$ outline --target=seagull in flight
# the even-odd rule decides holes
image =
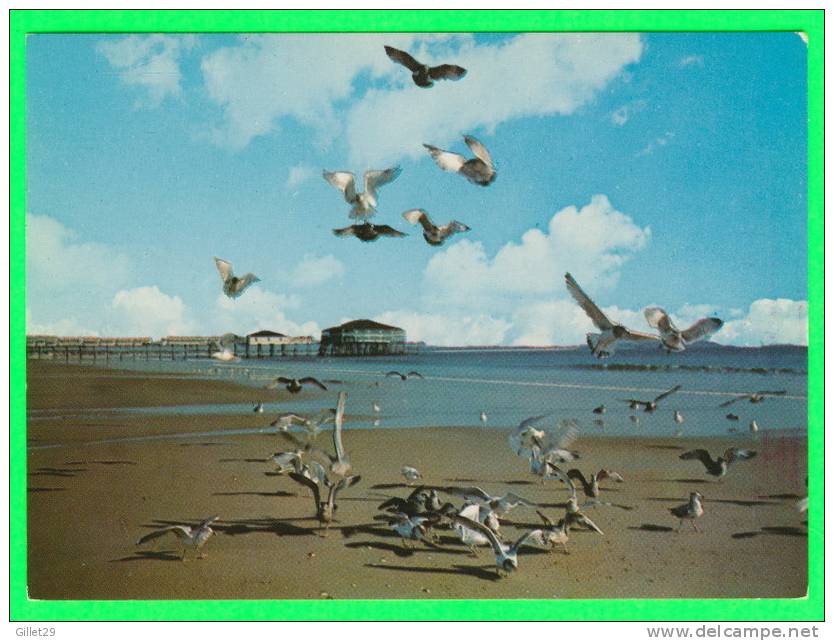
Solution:
[[[606,479],[611,479],[618,483],[623,483],[624,479],[620,474],[604,468],[591,475],[590,481],[586,479],[581,471],[577,468],[568,469],[567,475],[570,479],[579,481],[586,496],[593,498],[598,498],[600,491],[599,483]]]
[[[223,284],[223,292],[230,298],[237,298],[252,284],[261,280],[252,273],[248,273],[241,277],[234,276],[232,264],[225,260],[215,257],[214,259]]]
[[[634,331],[609,319],[582,289],[570,273],[565,273],[565,280],[568,291],[601,333],[586,333],[586,341],[593,355],[600,359],[610,357],[614,352],[617,341],[643,342],[660,340],[658,336]]]
[[[314,480],[302,474],[290,471],[289,476],[298,483],[307,487],[311,490],[316,508],[316,516],[320,522],[324,524],[327,529],[332,521],[337,508],[336,497],[339,492],[356,484],[361,480],[361,476],[348,476],[335,483],[326,478]],[[322,499],[323,489],[327,491],[327,499]]]
[[[459,221],[453,220],[446,224],[438,226],[433,223],[424,209],[414,209],[406,211],[402,214],[403,218],[413,225],[418,224],[422,225],[424,238],[428,244],[435,246],[442,245],[446,239],[455,234],[470,231],[471,228]]]
[[[364,192],[357,193],[354,174],[346,171],[329,172],[325,170],[322,174],[326,181],[342,192],[346,202],[352,206],[349,215],[352,219],[357,219],[367,222],[367,219],[375,215],[378,202],[377,189],[395,180],[401,173],[401,167],[395,167],[383,170],[369,170],[364,173]]]
[[[682,385],[677,385],[665,391],[659,395],[653,400],[649,401],[645,401],[634,399],[619,399],[629,404],[630,409],[638,409],[643,408],[645,412],[654,412],[657,408],[658,403],[665,398],[681,389]]]
[[[719,407],[726,407],[738,401],[747,400],[751,403],[755,404],[763,402],[767,397],[783,396],[787,393],[784,389],[779,391],[759,391],[741,395],[739,395],[731,399],[720,404]]]
[[[410,371],[406,374],[403,374],[397,371],[390,371],[386,373],[386,377],[399,377],[403,382],[409,378],[418,378],[423,379],[424,377],[418,372],[414,371]]]
[[[335,410],[331,409],[325,409],[312,416],[308,417],[298,415],[291,413],[284,413],[279,415],[275,420],[270,423],[270,427],[276,427],[280,431],[287,431],[291,426],[296,425],[303,427],[306,432],[311,436],[316,436],[321,430],[321,426],[333,421],[335,416]]]
[[[186,552],[189,547],[196,551],[200,551],[210,537],[214,534],[214,530],[209,526],[220,517],[216,515],[204,520],[195,527],[184,525],[174,525],[165,527],[152,532],[142,537],[137,541],[136,545],[141,545],[149,541],[163,536],[169,533],[173,534],[183,543],[183,550],[181,560],[185,560]],[[204,558],[206,554],[200,553],[197,558]]]
[[[475,520],[459,515],[451,515],[451,519],[465,530],[481,536],[490,544],[495,555],[495,563],[499,577],[503,573],[508,574],[518,569],[518,551],[537,530],[530,530],[521,535],[515,542],[509,545],[501,542],[496,534],[487,526]]]
[[[463,156],[428,144],[424,144],[437,165],[445,171],[459,173],[472,183],[483,186],[489,186],[496,178],[496,171],[491,156],[485,146],[472,136],[464,135],[464,141],[476,157],[467,159]]]
[[[305,384],[311,384],[325,391],[328,389],[321,381],[313,377],[306,377],[298,379],[285,377],[281,376],[274,379],[274,381],[266,386],[267,389],[273,389],[282,385],[284,385],[289,392],[294,394],[300,392]]]
[[[731,447],[726,450],[723,455],[713,460],[707,450],[703,449],[697,449],[688,451],[678,456],[682,460],[699,460],[704,466],[707,474],[717,477],[719,480],[727,474],[729,467],[733,462],[747,460],[754,458],[758,453],[754,450],[744,449],[735,447]]]
[[[562,519],[557,523],[555,523],[540,511],[536,510],[538,515],[542,521],[544,526],[542,529],[534,531],[528,540],[527,544],[553,551],[557,545],[561,545],[564,554],[569,554],[566,545],[569,539],[569,527],[567,519]]]
[[[333,233],[339,237],[354,236],[364,242],[371,242],[376,241],[380,236],[399,237],[404,237],[406,234],[387,225],[375,225],[367,222],[362,224],[357,224],[344,228],[333,229]]]
[[[722,327],[723,321],[717,317],[702,318],[686,329],[682,331],[676,327],[669,316],[663,309],[656,307],[644,309],[644,315],[649,325],[659,331],[662,347],[669,352],[676,352],[685,350],[688,344],[708,338]]]
[[[692,492],[687,503],[669,509],[670,513],[681,521],[677,530],[679,533],[683,525],[684,520],[689,520],[696,532],[700,532],[695,524],[695,519],[700,517],[705,513],[702,505],[703,495],[698,492]]]
[[[506,514],[511,510],[520,505],[531,507],[533,504],[521,497],[513,493],[507,493],[501,496],[489,494],[479,487],[472,486],[466,487],[456,487],[450,486],[439,488],[441,491],[454,496],[462,497],[465,502],[475,503],[479,505],[484,506],[495,512],[498,517],[502,516]]]
[[[443,64],[436,66],[430,66],[419,62],[407,52],[385,45],[384,49],[389,58],[393,61],[411,70],[413,82],[420,87],[431,88],[436,80],[459,80],[467,74],[467,69],[454,64]]]

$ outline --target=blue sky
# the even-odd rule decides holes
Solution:
[[[716,341],[749,344],[807,341],[806,200],[806,44],[795,34],[652,34],[132,35],[32,35],[27,48],[27,332],[141,335],[243,333],[263,329],[310,334],[350,318],[369,317],[404,326],[410,339],[447,344],[574,344],[591,326],[566,293],[561,275],[569,269],[603,308],[637,329],[647,329],[640,310],[658,304],[684,323],[715,313],[727,322]],[[409,237],[368,243],[333,236],[331,229],[349,224],[347,203],[321,176],[322,169],[361,171],[398,165],[404,169],[398,180],[381,188],[376,221],[409,232]],[[463,133],[475,134],[490,150],[499,170],[495,183],[485,189],[439,169],[421,146],[425,142],[463,153]],[[470,71],[464,79],[421,90],[383,53],[383,43],[406,48],[432,63],[457,61]],[[473,229],[431,248],[400,213],[421,206],[439,223],[455,218]],[[222,297],[214,255],[263,280],[234,302]]]

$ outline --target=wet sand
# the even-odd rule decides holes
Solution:
[[[554,521],[561,517],[568,492],[552,480],[542,485],[507,447],[507,428],[347,429],[344,443],[361,482],[340,495],[337,520],[326,534],[315,518],[311,494],[263,460],[273,452],[292,447],[274,433],[89,444],[103,438],[217,430],[268,425],[269,414],[190,416],[120,414],[117,407],[168,406],[206,402],[206,383],[211,383],[210,403],[252,401],[252,388],[227,382],[165,376],[139,377],[120,372],[29,362],[28,401],[40,420],[30,421],[28,462],[29,594],[37,599],[215,598],[506,598],[797,597],[805,595],[807,579],[807,529],[792,503],[805,493],[805,441],[789,435],[761,435],[755,443],[746,434],[734,439],[610,438],[583,436],[575,445],[583,456],[576,466],[588,474],[604,466],[623,473],[626,483],[609,485],[601,499],[633,508],[598,507],[587,512],[606,535],[572,529],[567,554],[524,548],[519,556],[519,572],[499,580],[488,547],[475,558],[446,531],[440,531],[443,546],[404,549],[397,535],[374,517],[378,505],[388,497],[408,494],[398,471],[404,463],[418,467],[429,485],[478,485],[493,493],[512,491],[533,502]],[[193,523],[213,514],[221,515],[203,558],[182,560],[174,536],[137,547],[135,541],[156,527],[174,523]],[[715,455],[731,445],[754,447],[760,455],[735,467],[722,482],[715,482],[697,461],[681,461],[678,454],[692,447],[706,447]],[[677,520],[668,512],[696,490],[705,495],[705,515],[697,522],[702,534],[687,526],[677,534]],[[540,523],[534,509],[518,507],[501,526],[506,541]],[[65,408],[115,408],[92,418]],[[320,447],[333,451],[328,431],[318,436]],[[283,400],[292,411],[290,396],[277,391],[271,400]]]

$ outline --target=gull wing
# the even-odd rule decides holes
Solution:
[[[378,234],[388,236],[399,237],[403,237],[408,235],[387,225],[375,225],[374,227]]]
[[[332,230],[335,236],[343,237],[355,235],[355,230],[353,225],[348,227],[335,229]]]
[[[616,472],[603,468],[597,474],[598,482],[608,478],[616,482],[621,483],[625,482],[625,481],[622,475]]]
[[[427,149],[438,166],[445,171],[454,172],[458,172],[463,166],[466,161],[465,157],[459,154],[440,149],[432,145],[424,144]]]
[[[452,64],[442,64],[429,69],[429,77],[435,80],[447,79],[452,80],[458,80],[462,78],[466,75],[467,71],[465,68]]]
[[[763,391],[757,391],[756,394],[762,396],[766,395],[771,396],[782,396],[786,394],[786,390],[774,391],[769,391],[765,390]]]
[[[418,71],[424,66],[416,60],[413,56],[406,52],[387,45],[384,45],[385,52],[391,60],[406,67],[413,72]]]
[[[727,448],[724,454],[724,457],[728,465],[734,461],[749,460],[753,458],[757,455],[757,451],[753,450],[737,448],[737,447]]]
[[[620,339],[634,342],[647,341],[659,341],[660,337],[656,335],[642,332],[635,331],[628,328],[624,328],[626,333]]]
[[[248,273],[241,278],[240,278],[235,289],[235,294],[238,295],[242,294],[244,290],[248,288],[251,285],[256,282],[260,282],[261,279],[252,273]]]
[[[753,394],[744,394],[746,395],[741,395],[733,398],[720,404],[719,407],[726,407],[738,401],[751,398]]]
[[[386,377],[395,376],[396,376],[400,378],[404,378],[404,377],[400,372],[391,370],[385,374]]]
[[[666,312],[662,308],[654,307],[644,309],[644,315],[649,325],[663,333],[668,333],[677,331],[677,329]]]
[[[425,230],[430,232],[434,230],[435,226],[431,221],[426,211],[418,208],[419,209],[414,209],[403,212],[402,217],[412,225],[419,223],[423,228]]]
[[[285,385],[291,383],[293,379],[281,376],[282,377],[276,377],[273,382],[269,383],[266,387],[268,389],[272,389],[281,385]]]
[[[562,469],[548,461],[545,461],[547,471],[552,477],[561,481],[567,485],[572,498],[576,499],[576,488],[571,478],[567,475],[566,475]]]
[[[608,318],[584,292],[570,273],[565,273],[565,280],[567,288],[570,294],[589,317],[597,328],[604,331],[612,329],[614,325]]]
[[[723,321],[718,318],[711,317],[700,319],[681,333],[682,338],[688,343],[694,342],[700,340],[706,339],[720,329],[723,325]]]
[[[489,542],[496,554],[500,554],[504,552],[502,545],[497,536],[489,527],[475,520],[458,515],[454,514],[448,516],[452,520],[468,529],[473,530],[483,535]]]
[[[487,148],[475,138],[473,136],[465,135],[464,140],[467,145],[477,158],[481,160],[490,167],[493,167],[493,162]]]
[[[554,525],[554,523],[544,514],[541,511],[537,510],[536,512],[538,516],[539,516],[543,523],[548,529],[552,529]]]
[[[219,515],[214,515],[210,517],[209,517],[201,522],[198,526],[198,529],[200,529],[208,526],[215,521],[219,519]]]
[[[334,426],[334,431],[333,435],[335,451],[339,462],[343,463],[346,457],[342,440],[342,431],[343,421],[346,399],[346,393],[342,391],[338,393],[338,398]]]
[[[472,230],[469,226],[456,220],[451,220],[445,227],[447,234],[450,235],[454,233],[460,233]]]
[[[149,541],[160,537],[171,532],[181,539],[186,539],[192,537],[192,532],[190,527],[181,525],[175,525],[163,528],[150,533],[142,537],[137,541],[136,545],[141,545]]]
[[[232,264],[222,259],[215,257],[214,259],[221,278],[224,283],[234,276],[233,271]]]
[[[538,534],[542,534],[541,529],[532,529],[534,530],[529,530],[520,536],[518,540],[513,543],[510,548],[510,552],[517,552],[524,543],[532,536]]]
[[[307,487],[313,492],[313,496],[317,509],[321,502],[320,491],[319,484],[304,475],[294,472],[290,472],[288,476],[298,483]]]
[[[331,185],[342,191],[346,202],[351,203],[356,199],[355,178],[353,173],[344,171],[330,172],[324,171],[322,175]]]
[[[407,373],[407,378],[412,377],[416,377],[421,379],[425,378],[420,373],[412,370]]]
[[[376,190],[380,187],[395,180],[400,174],[402,169],[398,166],[383,170],[374,170],[366,171],[364,175],[364,183],[365,191],[376,198]]]
[[[604,535],[603,531],[592,521],[585,515],[581,513],[576,513],[571,516],[570,521],[572,519],[574,523],[578,523],[586,526],[600,534]]]
[[[664,392],[655,398],[654,401],[656,403],[681,389],[681,385],[677,385],[672,388]]]
[[[716,464],[716,463],[705,449],[694,449],[686,452],[680,455],[678,459],[685,460],[692,460],[697,459],[707,468]]]
[[[316,386],[323,390],[327,391],[327,387],[321,382],[317,379],[313,377],[306,377],[299,379],[298,383],[302,384],[311,384]]]
[[[573,468],[567,471],[567,475],[570,479],[574,480],[578,480],[582,485],[586,494],[590,493],[591,485],[584,476],[584,474],[577,468]]]
[[[475,486],[459,487],[449,486],[440,488],[440,490],[448,494],[461,497],[467,501],[471,500],[482,501],[489,501],[493,499],[493,497],[480,488]]]

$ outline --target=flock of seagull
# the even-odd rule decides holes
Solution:
[[[571,529],[583,528],[603,536],[603,531],[584,511],[603,506],[629,510],[634,508],[600,500],[601,483],[625,483],[623,474],[605,467],[589,475],[573,465],[581,456],[572,446],[578,435],[577,421],[566,420],[542,427],[549,414],[525,418],[508,437],[512,452],[528,461],[530,472],[544,482],[554,479],[569,492],[561,518],[546,515],[533,503],[513,493],[494,496],[477,487],[433,486],[420,484],[403,497],[390,497],[379,505],[376,519],[384,522],[400,537],[405,548],[417,541],[432,547],[446,544],[438,532],[450,532],[476,556],[481,545],[491,547],[497,574],[505,576],[518,568],[518,553],[524,546],[567,552]],[[265,460],[311,495],[315,517],[324,527],[323,537],[337,516],[339,494],[361,482],[362,477],[355,473],[342,439],[347,394],[339,391],[337,406],[306,417],[285,412],[269,424],[294,448],[273,453]],[[662,307],[645,308],[645,320],[654,333],[633,330],[609,318],[584,291],[569,272],[565,276],[566,289],[599,331],[585,336],[590,352],[599,359],[610,357],[620,342],[655,343],[666,352],[681,352],[691,344],[712,336],[723,324],[720,318],[702,318],[681,331]],[[376,213],[380,188],[399,177],[400,167],[364,172],[362,191],[357,190],[355,174],[345,171],[323,172],[324,179],[340,191],[350,208],[348,215],[356,223],[332,231],[338,236],[354,236],[365,243],[383,236],[396,237],[406,235],[390,226],[368,222]],[[441,170],[459,174],[473,184],[488,187],[496,178],[495,164],[485,146],[469,134],[463,138],[473,158],[427,144],[423,145]],[[432,67],[421,63],[408,53],[385,45],[388,58],[410,70],[415,85],[428,88],[439,80],[460,80],[467,70],[451,63]],[[194,526],[175,524],[152,532],[137,540],[140,545],[172,533],[183,543],[183,561],[188,548],[202,555],[202,548],[214,532],[210,526],[219,518],[215,515]],[[705,448],[685,452],[678,457],[684,461],[698,460],[707,474],[721,481],[733,463],[754,458],[757,452],[732,446],[714,460]],[[414,208],[401,214],[408,223],[421,226],[426,242],[437,247],[453,234],[469,231],[470,227],[456,220],[437,226],[424,209]],[[505,540],[501,530],[501,521],[512,509],[535,509],[542,527],[528,529],[513,541]],[[231,262],[215,258],[225,295],[235,299],[260,278],[251,273],[236,277]],[[696,520],[704,515],[703,494],[693,491],[686,503],[667,509],[679,521],[678,532],[688,520],[697,532]],[[326,391],[328,382],[310,376],[299,378],[280,376],[266,387],[282,387],[295,395],[306,386]],[[622,399],[632,411],[655,412],[659,404],[682,388],[678,384],[652,399]],[[743,400],[758,404],[769,397],[784,395],[785,391],[755,391],[724,402],[721,408]],[[211,356],[219,361],[237,361],[226,335]],[[404,465],[400,471],[408,487],[423,480],[423,475],[414,466]],[[317,437],[332,422],[333,454],[318,446]],[[419,372],[388,371],[385,377],[403,380],[424,378]],[[673,422],[679,426],[685,419],[679,410],[673,410]],[[597,416],[606,413],[604,404],[590,410]],[[487,414],[481,411],[480,422],[487,423]],[[737,421],[739,416],[728,413],[727,420]],[[264,409],[259,403],[253,410],[259,413]],[[632,414],[631,421],[639,423],[639,416]],[[375,413],[381,411],[377,403],[372,404]],[[751,432],[759,430],[753,420]],[[580,504],[579,491],[585,496]]]

